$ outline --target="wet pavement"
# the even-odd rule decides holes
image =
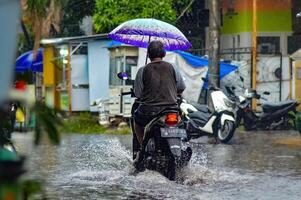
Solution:
[[[132,165],[130,148],[131,136],[87,135],[64,135],[60,146],[53,146],[45,142],[36,148],[32,143],[32,138],[23,134],[15,134],[15,140],[20,153],[27,155],[26,167],[29,171],[26,176],[44,181],[46,191],[49,199],[175,199],[208,199],[212,200],[229,199],[242,199],[246,200],[257,199],[274,199],[296,200],[301,198],[301,142],[299,134],[293,131],[276,131],[272,132],[237,132],[234,138],[230,144],[212,144],[211,140],[206,137],[191,141],[194,150],[190,165],[180,173],[178,181],[172,182],[155,172],[148,170],[135,176],[131,175]]]

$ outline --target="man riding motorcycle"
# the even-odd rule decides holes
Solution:
[[[177,69],[171,64],[162,60],[162,59],[166,54],[163,43],[156,40],[149,43],[148,50],[148,57],[150,58],[151,62],[145,66],[140,68],[137,73],[134,84],[134,91],[135,97],[139,98],[139,105],[134,114],[134,127],[136,136],[141,146],[144,134],[144,129],[147,124],[162,110],[167,107],[177,107],[177,95],[180,95],[185,90],[185,85],[181,75]],[[134,166],[137,166],[141,160],[142,156],[140,151],[136,157],[134,162]]]

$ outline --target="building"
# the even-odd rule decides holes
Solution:
[[[275,102],[288,99],[292,97],[290,90],[291,71],[288,47],[288,40],[293,34],[292,0],[262,0],[257,2],[257,57],[256,70],[257,76],[256,87],[258,91],[267,91],[272,92],[268,100]],[[253,16],[253,0],[221,0],[222,16],[222,21],[220,41],[221,55],[222,59],[238,61],[242,73],[245,77],[247,87],[251,87],[252,65],[252,56]]]
[[[97,99],[107,98],[109,93],[109,75],[108,77],[110,65],[109,52],[106,46],[109,40],[106,34],[98,34],[100,35],[73,37],[64,38],[42,39],[41,44],[44,48],[44,53],[43,68],[44,66],[43,76],[44,94],[45,102],[49,105],[62,110],[71,111],[97,111],[97,108],[91,106],[91,102]]]
[[[292,5],[291,0],[262,0],[257,2],[257,34],[258,52],[265,54],[276,53],[280,52],[284,55],[287,55],[287,44],[288,36],[292,35]],[[253,0],[222,0],[223,22],[221,29],[221,49],[236,48],[247,48],[252,46],[253,22]]]

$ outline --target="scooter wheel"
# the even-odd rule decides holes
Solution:
[[[231,140],[234,134],[235,130],[235,123],[232,121],[226,120],[223,126],[222,124],[218,131],[218,137],[219,141],[223,142],[221,143],[226,143]]]

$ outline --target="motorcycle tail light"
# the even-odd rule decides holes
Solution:
[[[169,126],[173,126],[177,124],[178,122],[178,114],[176,113],[168,113],[165,118],[165,123]]]

